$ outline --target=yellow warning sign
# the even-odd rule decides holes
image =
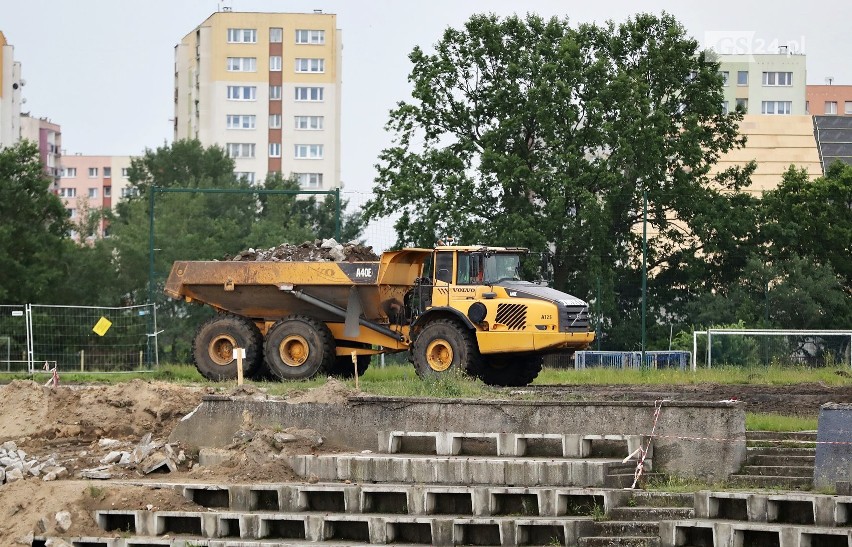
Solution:
[[[100,336],[104,336],[113,323],[104,317],[101,317],[93,328],[93,331]]]

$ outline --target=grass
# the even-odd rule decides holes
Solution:
[[[772,431],[781,432],[804,431],[812,431],[817,429],[817,417],[811,417],[789,416],[775,414],[753,413],[746,413],[746,429],[750,431]]]
[[[693,372],[673,369],[650,369],[632,370],[595,368],[576,371],[568,369],[544,369],[533,384],[596,384],[635,385],[639,384],[656,385],[661,384],[684,385],[708,383],[730,384],[734,385],[743,384],[786,385],[817,382],[832,386],[852,386],[852,378],[847,367],[823,368],[791,367],[743,367],[724,366],[710,369],[700,368]]]

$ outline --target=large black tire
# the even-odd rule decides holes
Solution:
[[[336,358],[332,334],[324,323],[310,317],[298,315],[291,315],[277,322],[267,333],[264,349],[265,362],[270,372],[276,377],[283,380],[297,380],[310,378],[321,372],[326,372],[331,369]]]
[[[412,355],[416,373],[422,378],[432,378],[447,374],[460,373],[475,375],[481,365],[481,356],[473,332],[457,322],[449,319],[438,319],[424,326],[415,339],[412,350]]]
[[[507,386],[516,387],[525,386],[533,382],[542,369],[543,361],[543,356],[514,355],[516,356],[504,356],[496,357],[486,356],[484,365],[478,370],[478,375],[485,384],[495,386]]]
[[[216,381],[237,379],[237,360],[233,358],[233,349],[237,347],[244,348],[247,354],[243,362],[243,372],[245,377],[252,377],[262,369],[262,336],[255,323],[246,318],[229,314],[220,314],[209,319],[199,327],[193,340],[192,355],[196,368],[205,378]]]
[[[338,356],[329,371],[330,375],[345,379],[349,379],[354,377],[355,373],[352,361],[351,356]],[[358,376],[361,377],[369,366],[371,362],[371,355],[360,355],[356,357],[358,365]]]

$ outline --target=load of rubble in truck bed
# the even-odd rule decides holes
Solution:
[[[255,249],[251,248],[240,252],[235,257],[226,257],[226,260],[239,261],[321,261],[352,262],[375,262],[381,258],[373,252],[372,247],[353,242],[342,244],[337,243],[334,239],[323,240],[317,239],[313,241],[307,241],[299,245],[285,243],[269,249]]]

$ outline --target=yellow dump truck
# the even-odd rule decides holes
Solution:
[[[588,304],[577,297],[519,279],[520,262],[527,249],[473,246],[441,246],[434,249],[413,248],[384,252],[379,262],[177,261],[173,266],[164,290],[172,298],[209,305],[220,313],[201,325],[194,337],[192,353],[198,370],[208,379],[225,379],[237,377],[233,348],[245,348],[244,370],[247,375],[261,375],[267,372],[280,379],[304,379],[322,373],[351,376],[356,372],[363,373],[374,354],[407,351],[419,377],[427,377],[459,370],[480,378],[489,385],[520,386],[531,383],[541,370],[544,354],[587,348],[595,336],[589,329]]]

